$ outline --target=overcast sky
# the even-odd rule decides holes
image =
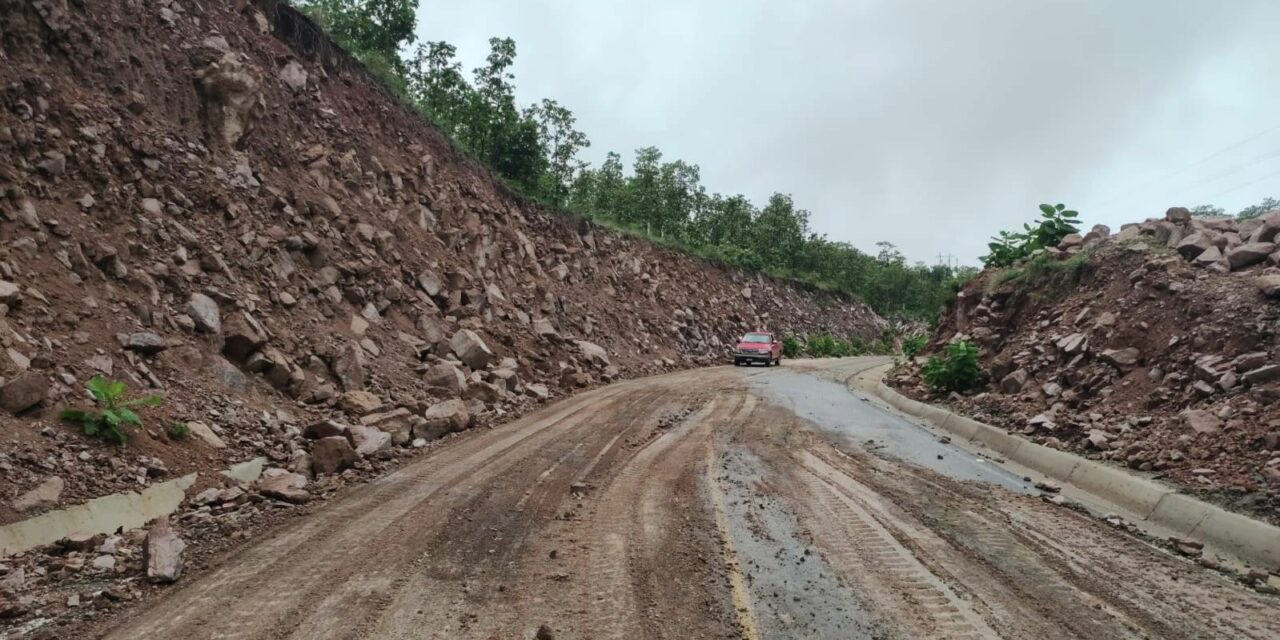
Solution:
[[[629,164],[634,149],[649,145],[699,166],[708,191],[744,194],[761,204],[773,190],[790,193],[811,215],[814,230],[874,253],[877,240],[893,241],[910,259],[936,262],[941,253],[975,265],[989,235],[1035,217],[1038,202],[1062,202],[1079,209],[1086,224],[1118,225],[1162,214],[1168,206],[1212,203],[1233,211],[1280,192],[1280,36],[1280,3],[1273,0],[826,0],[787,2],[755,0],[648,0],[639,3],[598,0],[420,0],[418,38],[452,42],[467,70],[484,61],[489,36],[510,36],[517,42],[516,87],[522,104],[552,97],[574,111],[593,144],[585,156],[594,166],[612,149]]]

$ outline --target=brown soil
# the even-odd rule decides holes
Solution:
[[[422,387],[422,368],[453,357],[449,340],[459,329],[473,329],[495,354],[491,364],[462,372],[488,385],[499,368],[515,372],[517,382],[494,398],[465,392],[476,425],[494,424],[520,415],[540,404],[528,385],[541,382],[555,398],[607,381],[723,361],[730,341],[747,329],[877,336],[883,322],[863,305],[784,281],[724,268],[539,207],[510,192],[439,133],[372,83],[361,69],[286,5],[274,2],[9,2],[0,16],[0,279],[21,288],[18,298],[0,306],[0,385],[29,370],[52,384],[42,403],[16,417],[0,411],[0,525],[40,512],[15,513],[9,502],[54,473],[67,481],[59,506],[197,471],[204,489],[227,464],[260,455],[283,467],[307,449],[297,430],[319,419],[355,420],[335,407],[336,394],[359,387],[376,394],[388,410],[402,406],[417,414],[446,395]],[[146,428],[133,430],[127,447],[104,446],[56,419],[61,406],[85,406],[84,382],[98,374],[126,381],[134,393],[160,392],[166,406],[142,412]],[[233,318],[245,312],[261,323],[267,335],[258,359],[233,356],[223,348]],[[174,421],[201,421],[221,430],[228,447],[217,451],[192,440],[170,442],[164,431]],[[194,292],[210,295],[219,306],[225,335],[197,332],[184,308]],[[258,86],[224,99],[200,80],[215,70],[235,70]],[[153,356],[122,349],[117,334],[154,332],[168,347]],[[227,138],[234,97],[247,106],[243,138]],[[306,84],[292,88],[279,74],[292,64],[307,72]],[[337,371],[343,356],[359,355],[361,380]],[[589,356],[577,339],[603,346],[608,362]],[[557,336],[539,336],[537,320],[546,320]]]
[[[530,638],[545,624],[557,638],[648,637],[767,637],[773,623],[804,626],[792,616],[803,603],[832,616],[855,611],[867,633],[810,633],[810,637],[1127,638],[1267,638],[1279,633],[1276,602],[1081,513],[986,485],[966,483],[864,452],[838,450],[791,413],[752,396],[738,382],[744,371],[727,368],[626,382],[578,396],[493,431],[477,432],[260,539],[137,610],[66,633],[106,637],[383,638]],[[843,584],[770,605],[765,569],[754,552],[791,550]],[[733,458],[759,461],[747,506],[733,483]],[[761,522],[788,518],[798,539],[761,539]],[[696,409],[677,426],[659,431],[661,416],[680,406]],[[715,516],[726,503],[733,514],[749,507],[759,515],[741,522]],[[723,551],[729,536],[739,541],[736,550]],[[822,368],[845,367],[848,362],[828,361]]]

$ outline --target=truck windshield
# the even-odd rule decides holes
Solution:
[[[767,343],[771,342],[769,335],[763,334],[746,334],[741,342],[750,343]]]

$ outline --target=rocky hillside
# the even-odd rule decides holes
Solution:
[[[518,197],[384,91],[306,19],[279,2],[157,0],[5,0],[0,3],[0,467],[0,525],[84,499],[258,456],[291,472],[274,493],[300,503],[342,469],[375,470],[450,432],[497,422],[542,401],[612,379],[725,361],[731,338],[753,328],[876,338],[884,322],[862,304],[754,274],[724,268],[540,208]],[[165,404],[144,410],[125,447],[109,445],[58,419],[60,408],[92,406],[84,386],[95,375],[125,382],[132,396],[158,392]],[[200,490],[217,474],[202,474]]]
[[[966,338],[979,346],[987,383],[975,392],[947,399],[964,412],[1052,447],[1068,449],[1167,477],[1237,508],[1280,519],[1280,287],[1280,210],[1248,221],[1192,218],[1185,208],[1173,208],[1162,218],[1125,226],[1115,235],[1100,225],[1086,235],[1068,236],[1059,247],[1008,270],[989,269],[971,282],[948,311],[932,346],[936,350],[948,341]],[[894,382],[919,398],[930,394],[914,370],[900,371]]]

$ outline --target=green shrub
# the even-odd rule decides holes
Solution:
[[[169,438],[176,441],[184,440],[189,436],[190,432],[189,426],[183,422],[173,422],[168,427],[166,432]]]
[[[967,341],[961,340],[950,344],[941,356],[931,356],[921,370],[921,374],[926,383],[935,390],[944,391],[964,391],[976,385],[981,375],[981,371],[978,361],[979,349]]]
[[[1005,269],[989,280],[985,287],[987,293],[991,293],[1005,284],[1013,283],[1024,289],[1033,290],[1040,294],[1060,294],[1074,289],[1084,275],[1092,250],[1085,250],[1065,259],[1061,259],[1045,254],[1039,255],[1018,266]]]
[[[927,336],[921,335],[912,335],[903,339],[902,344],[902,353],[908,358],[915,358],[924,348],[927,344],[928,340]]]
[[[807,340],[807,349],[809,357],[818,358],[829,357],[834,353],[835,347],[834,341],[829,335],[819,335],[817,336],[809,336]]]
[[[151,406],[158,406],[163,403],[163,398],[153,394],[133,399],[126,399],[127,386],[121,381],[109,381],[100,376],[96,376],[88,381],[86,387],[99,410],[87,409],[67,409],[61,412],[60,417],[65,420],[80,423],[86,435],[122,444],[126,441],[127,435],[124,430],[124,424],[142,425],[140,417],[133,411],[132,407]]]
[[[800,341],[793,336],[784,336],[782,340],[783,355],[786,357],[791,358],[799,357],[801,355],[802,345]]]
[[[1073,210],[1066,210],[1063,204],[1052,205],[1040,204],[1041,219],[1037,225],[1024,224],[1022,232],[1001,231],[988,245],[990,253],[980,259],[985,265],[991,267],[1007,267],[1041,249],[1057,246],[1064,237],[1079,231],[1078,213]]]

